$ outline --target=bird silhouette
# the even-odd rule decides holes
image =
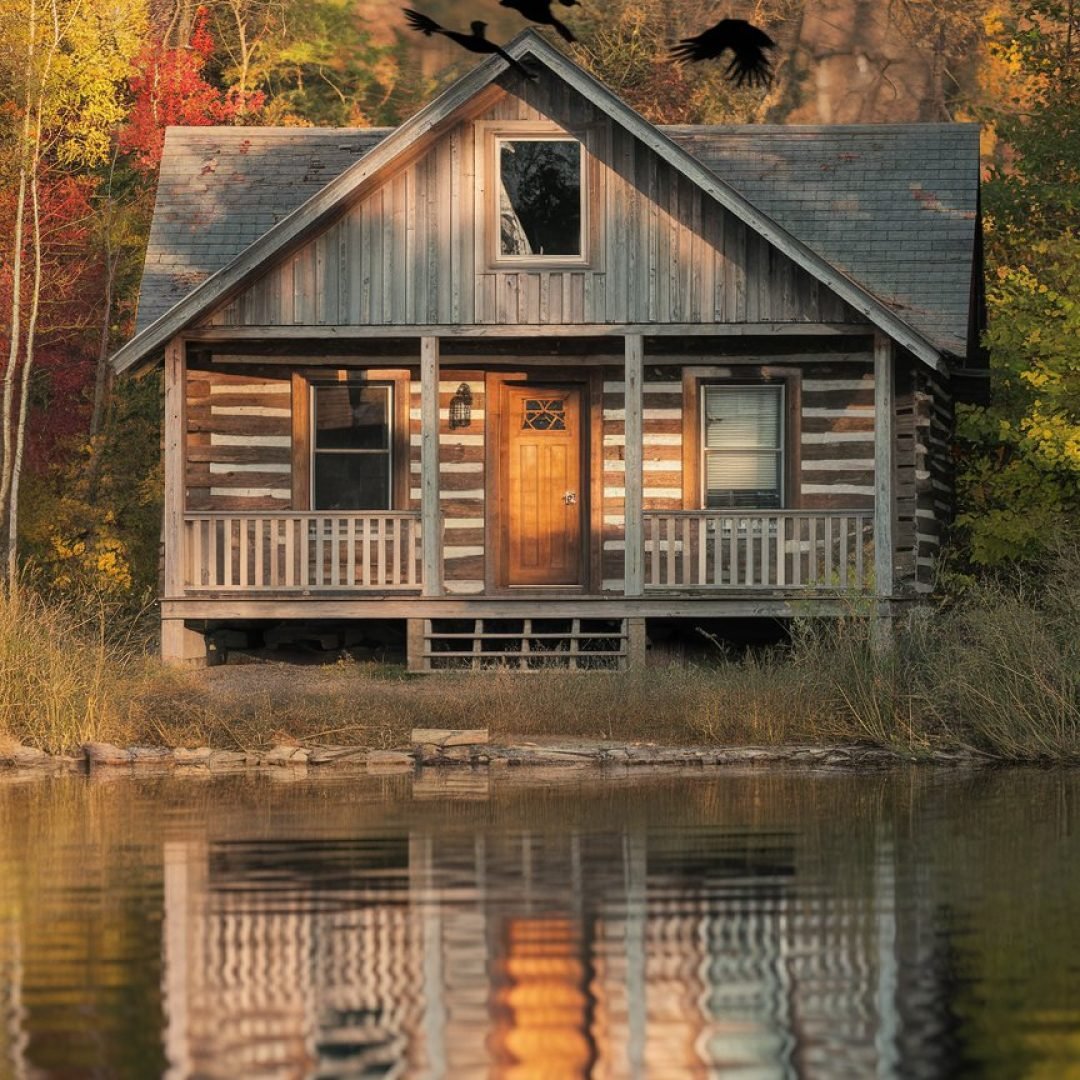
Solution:
[[[669,51],[678,63],[693,62],[718,58],[729,48],[733,54],[724,74],[738,86],[767,86],[772,80],[771,63],[764,50],[776,48],[776,43],[764,31],[744,20],[726,18],[697,36],[683,39]]]
[[[551,9],[551,0],[499,0],[501,6],[508,7],[519,12],[530,22],[541,25],[551,25],[568,43],[576,40],[569,28],[554,15]],[[559,0],[566,6],[570,6],[579,0]]]
[[[446,29],[427,16],[412,9],[402,9],[410,28],[421,32],[426,36],[441,34],[471,52],[483,54],[497,54],[507,61],[513,69],[528,79],[535,80],[537,77],[497,44],[488,40],[485,35],[487,23],[478,20],[471,23],[471,35]]]

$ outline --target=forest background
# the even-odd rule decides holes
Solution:
[[[107,357],[131,336],[164,130],[168,124],[397,125],[476,61],[441,40],[428,41],[404,30],[398,5],[381,0],[0,0],[0,572],[9,583],[30,569],[40,586],[66,594],[92,593],[135,605],[156,590],[161,516],[160,380],[111,380]],[[673,123],[827,123],[973,120],[981,123],[988,322],[984,345],[992,375],[989,404],[961,408],[955,450],[960,502],[949,563],[953,585],[988,571],[1040,567],[1050,550],[1080,530],[1080,0],[760,0],[719,8],[706,0],[585,0],[564,15],[579,39],[569,53],[651,121]],[[719,65],[675,68],[666,57],[669,44],[710,25],[721,15],[749,18],[776,37],[776,78],[768,91],[732,88]],[[495,41],[513,36],[525,23],[494,0],[474,0],[467,18],[485,18]],[[422,9],[450,27],[469,21],[456,3],[429,0]]]

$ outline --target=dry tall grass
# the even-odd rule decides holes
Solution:
[[[979,584],[945,609],[915,611],[884,636],[856,609],[848,618],[799,620],[790,647],[732,659],[719,653],[707,664],[626,673],[504,672],[409,677],[398,669],[347,662],[321,668],[251,665],[200,672],[164,669],[133,643],[109,639],[104,610],[44,601],[25,590],[0,604],[0,736],[59,752],[91,739],[148,744],[254,748],[285,739],[326,744],[401,746],[414,726],[452,727],[488,726],[494,736],[568,736],[705,745],[854,741],[890,746],[917,754],[936,747],[968,746],[1008,760],[1080,760],[1080,552],[1064,553],[1040,586]]]
[[[125,685],[143,666],[136,650],[128,644],[111,641],[107,635],[108,613],[105,606],[45,599],[22,585],[0,598],[0,736],[57,753],[109,731],[122,735],[122,699]]]

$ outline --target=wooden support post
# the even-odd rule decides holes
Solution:
[[[161,658],[164,663],[170,665],[196,667],[207,666],[208,654],[205,636],[200,632],[186,629],[183,619],[163,619],[161,625]]]
[[[163,531],[164,557],[164,598],[171,599],[182,596],[184,589],[183,523],[185,504],[185,459],[186,453],[185,424],[186,374],[185,347],[182,338],[174,338],[166,348],[164,370],[165,404],[163,431],[164,447],[164,508]]]
[[[184,339],[174,338],[165,349],[164,377],[165,403],[163,430],[164,496],[163,530],[164,564],[163,597],[169,599],[181,597],[184,591],[184,570],[186,553],[183,548],[186,492],[186,407],[186,368]],[[161,626],[161,656],[164,663],[197,666],[206,663],[207,653],[203,635],[186,629],[182,619],[163,619]]]
[[[430,670],[428,661],[424,654],[427,649],[427,640],[425,632],[425,620],[421,618],[408,618],[406,624],[407,671],[417,673]]]
[[[624,450],[625,479],[624,484],[624,534],[625,538],[624,591],[626,596],[642,596],[644,585],[643,502],[643,396],[644,360],[643,337],[637,333],[625,337],[624,388],[625,445]]]
[[[875,337],[874,348],[874,548],[875,594],[879,600],[888,600],[893,596],[895,551],[895,457],[894,346],[892,340],[879,332]]]
[[[637,670],[646,667],[646,655],[647,645],[646,622],[645,617],[628,617],[626,621],[627,634],[626,647],[626,667],[631,670]]]
[[[421,340],[421,504],[423,587],[423,596],[438,596],[442,594],[442,537],[439,495],[439,338],[424,336]]]

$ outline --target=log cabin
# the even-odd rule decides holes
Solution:
[[[954,402],[974,384],[982,310],[977,126],[961,124],[789,127],[653,126],[531,29],[507,47],[536,77],[526,80],[492,55],[397,129],[175,128],[168,130],[134,337],[112,357],[117,373],[164,369],[164,589],[161,601],[163,658],[197,664],[219,628],[319,621],[400,620],[412,670],[486,666],[628,667],[644,662],[650,623],[834,612],[856,597],[884,616],[932,590],[935,558],[952,509],[950,438]]]

